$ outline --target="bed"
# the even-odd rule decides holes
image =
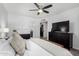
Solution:
[[[27,46],[27,48],[24,54],[24,56],[72,56],[72,55],[69,51],[64,48],[61,47],[49,42],[42,39],[36,38],[33,38],[26,40]],[[1,39],[0,42],[0,56],[19,56],[19,55],[15,53],[14,49],[10,46],[9,42],[10,40]]]

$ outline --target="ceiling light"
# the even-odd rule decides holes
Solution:
[[[38,12],[42,13],[43,12],[42,9],[39,9]]]

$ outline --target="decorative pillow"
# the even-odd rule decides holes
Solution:
[[[25,40],[16,32],[14,32],[13,35],[13,37],[11,41],[11,45],[14,49],[20,56],[24,55],[25,49],[26,48],[25,44]]]

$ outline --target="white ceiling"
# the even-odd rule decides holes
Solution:
[[[47,5],[52,4],[54,6],[46,10],[50,11],[50,13],[48,14],[42,13],[42,14],[38,16],[36,11],[28,11],[31,9],[36,9],[36,6],[32,3],[5,3],[3,4],[4,6],[8,12],[9,13],[20,15],[22,15],[32,17],[47,17],[48,15],[48,18],[51,14],[52,16],[63,12],[70,9],[74,8],[79,7],[79,3],[39,3],[39,5],[43,6],[43,7]]]

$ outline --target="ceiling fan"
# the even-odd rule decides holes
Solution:
[[[38,15],[43,12],[48,14],[50,12],[45,9],[49,8],[53,6],[51,4],[44,7],[42,7],[36,3],[33,4],[38,8],[36,9],[28,10],[31,11],[37,11],[37,15]]]

